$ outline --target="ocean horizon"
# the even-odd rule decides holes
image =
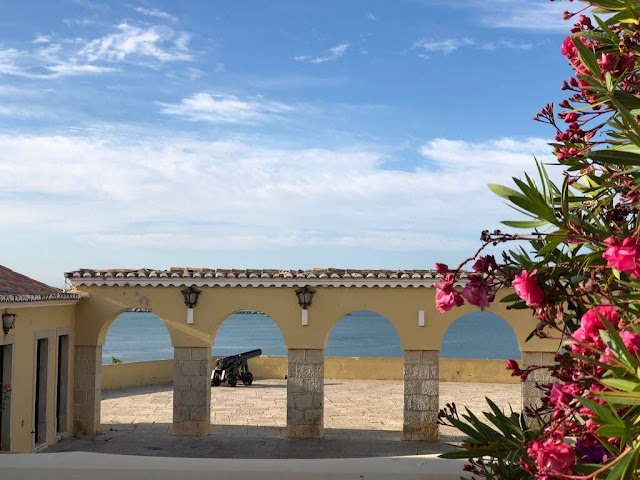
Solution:
[[[490,359],[517,359],[521,357],[516,337],[509,325],[497,315],[484,312],[477,312],[462,316],[452,324],[444,337],[440,352],[441,358]],[[134,362],[174,358],[168,331],[161,320],[150,312],[125,312],[118,317],[109,328],[103,350],[103,364],[111,364],[113,356],[123,362]],[[325,352],[325,356],[356,357],[403,357],[399,338],[393,325],[380,315],[366,311],[359,311],[348,315],[339,321],[331,332]],[[266,315],[259,313],[237,313],[228,317],[218,331],[212,350],[212,355],[221,356],[231,355],[258,348],[267,356],[286,356],[287,352],[279,327]]]

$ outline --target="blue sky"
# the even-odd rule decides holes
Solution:
[[[485,188],[488,181],[503,183],[532,167],[533,155],[549,160],[550,130],[530,119],[547,101],[560,99],[560,82],[571,74],[558,48],[568,28],[558,14],[572,4],[544,0],[386,1],[126,1],[4,1],[0,27],[0,220],[6,233],[0,237],[0,263],[59,286],[63,271],[79,267],[164,267],[177,266],[303,268],[322,266],[361,268],[431,268],[435,261],[457,262],[477,247],[479,233],[513,214]]]

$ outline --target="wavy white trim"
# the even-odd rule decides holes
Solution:
[[[190,286],[203,287],[298,287],[302,286],[321,287],[392,287],[411,288],[430,287],[438,283],[438,279],[402,279],[398,278],[388,279],[371,278],[345,279],[341,278],[337,279],[284,278],[276,279],[244,278],[233,279],[225,278],[200,279],[194,278],[158,278],[154,279],[144,278],[82,278],[72,277],[68,279],[73,286],[121,286],[142,287],[147,286],[178,287]]]

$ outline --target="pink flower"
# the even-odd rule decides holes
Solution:
[[[469,304],[477,306],[481,308],[486,308],[490,306],[489,296],[487,292],[487,286],[480,282],[470,282],[465,285],[462,292],[462,296],[469,302]]]
[[[508,359],[507,361],[507,365],[506,369],[509,370],[515,370],[513,371],[520,370],[518,362],[512,359]]]
[[[636,357],[640,354],[640,337],[637,333],[626,330],[620,331],[620,336],[624,344],[632,355]]]
[[[619,70],[625,71],[623,70],[632,70],[635,66],[635,60],[633,56],[628,54],[620,54]]]
[[[443,275],[447,273],[448,273],[449,269],[448,265],[441,263],[436,263],[435,265],[437,273]]]
[[[590,18],[584,15],[579,15],[578,20],[579,23],[584,27],[591,28],[592,26],[592,22]]]
[[[638,278],[640,275],[640,249],[636,240],[631,237],[627,237],[621,243],[619,238],[612,236],[604,240],[608,247],[603,254],[603,258],[607,259],[607,266],[614,268],[621,272],[628,273],[633,278]]]
[[[564,40],[561,48],[561,52],[567,59],[571,60],[578,56],[578,52],[573,42],[573,36],[567,36]]]
[[[559,439],[551,438],[543,442],[539,440],[533,442],[527,451],[529,455],[535,462],[538,472],[544,475],[563,474],[571,471],[571,466],[576,463],[576,456],[573,448]]]
[[[572,123],[577,121],[579,117],[579,115],[575,112],[570,112],[565,115],[564,120],[567,123]]]
[[[490,268],[495,268],[497,267],[495,259],[492,255],[488,255],[483,257],[479,257],[472,267],[474,271],[481,272],[488,272]]]
[[[556,408],[566,406],[572,401],[574,397],[582,392],[582,387],[576,384],[567,384],[565,385],[553,384],[551,388],[550,395],[550,401]]]
[[[591,309],[584,314],[581,320],[581,325],[573,334],[573,338],[578,341],[591,346],[602,351],[605,347],[600,337],[600,331],[605,329],[600,314],[610,323],[617,328],[619,321],[619,317],[614,307],[609,305],[600,305]],[[572,346],[572,351],[583,355],[587,353],[589,349],[575,342]],[[605,357],[607,356],[607,352],[605,352]],[[603,361],[607,359],[603,357]]]
[[[7,384],[6,382],[6,388],[11,389],[12,389],[12,385],[9,381]]]
[[[618,61],[618,56],[614,54],[610,53],[603,53],[600,59],[597,60],[598,65],[599,65],[602,72],[614,72],[616,68]]]
[[[516,275],[512,283],[515,291],[518,296],[523,299],[528,307],[534,307],[542,305],[544,301],[544,292],[538,285],[536,281],[533,277],[537,272],[537,270],[533,270],[530,275],[524,269],[520,276]]]
[[[460,306],[465,302],[459,292],[457,292],[453,286],[453,275],[448,275],[444,280],[440,280],[442,283],[436,285],[437,290],[436,297],[436,307],[442,314],[450,310],[455,306]]]
[[[602,315],[605,319],[615,327],[617,327],[619,322],[619,317],[614,306],[606,305],[600,305],[590,309],[584,314],[581,320],[581,326],[585,329],[588,334],[599,336],[599,330],[604,330],[605,328],[601,318]]]

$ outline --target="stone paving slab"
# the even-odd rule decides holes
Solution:
[[[325,438],[320,440],[285,439],[286,415],[286,380],[257,380],[252,386],[231,388],[224,386],[211,389],[211,435],[207,437],[176,437],[171,435],[173,393],[171,384],[103,390],[102,411],[102,432],[98,435],[69,438],[48,448],[46,452],[79,451],[157,456],[228,458],[349,458],[384,456],[398,456],[437,453],[450,449],[446,442],[460,441],[460,433],[454,429],[440,427],[440,443],[402,442],[403,382],[374,380],[325,380]],[[463,383],[440,383],[440,406],[453,401],[460,408],[465,406],[478,415],[484,408],[484,397],[490,397],[500,407],[518,409],[520,404],[520,385]]]

